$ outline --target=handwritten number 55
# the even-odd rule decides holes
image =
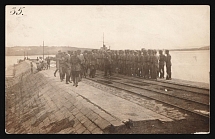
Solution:
[[[20,7],[16,12],[16,7],[11,8],[14,10],[10,11],[11,15],[15,15],[13,14],[17,15],[20,15],[22,13],[22,9],[26,7]]]

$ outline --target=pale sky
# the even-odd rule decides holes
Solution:
[[[187,48],[200,47],[210,45],[210,6],[205,5],[199,6],[201,5],[187,6],[181,5],[173,6],[169,5],[165,6],[141,5],[94,5],[85,5],[65,6],[61,5],[49,6],[42,5],[34,6],[25,5],[25,6],[16,5],[16,6],[6,6],[6,47],[19,46],[42,46],[43,40],[44,40],[46,46],[67,46],[91,48],[99,49],[102,45],[103,35],[103,31],[106,46],[111,46],[111,49],[139,49],[143,48],[162,49]],[[19,8],[20,7],[25,7],[22,11],[22,15],[11,15],[13,10],[13,7]]]

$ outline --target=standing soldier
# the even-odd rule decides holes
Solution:
[[[88,56],[88,52],[86,51],[85,50],[83,54],[85,61],[84,65],[85,73],[84,71],[85,75],[85,79],[88,74],[87,70],[88,72],[88,60],[89,62]]]
[[[64,56],[65,58],[65,53],[62,53],[62,54],[59,60],[59,70],[61,83],[63,81],[65,74],[65,60]]]
[[[101,70],[104,71],[104,59],[105,55],[103,50],[101,56]]]
[[[146,78],[146,67],[147,63],[146,58],[147,52],[144,48],[142,51],[141,61],[142,67],[142,74],[143,78]]]
[[[171,55],[169,54],[169,50],[167,50],[165,51],[166,55],[166,71],[167,73],[166,80],[171,80],[171,65],[172,67],[171,60]]]
[[[95,76],[96,70],[96,66],[97,62],[96,64],[97,60],[95,56],[94,51],[92,51],[90,55],[90,72],[89,76],[92,78],[96,77]]]
[[[98,69],[101,70],[101,49],[98,53],[98,59],[97,57],[98,65]]]
[[[137,76],[140,77],[144,74],[141,73],[143,72],[142,65],[141,63],[142,59],[143,56],[141,51],[138,51],[137,64]]]
[[[164,67],[165,59],[165,55],[163,55],[163,51],[161,50],[159,50],[159,72],[160,76],[158,77],[163,78],[164,78]]]
[[[116,54],[114,50],[112,51],[111,51],[110,55],[111,53],[111,67],[112,65],[111,69],[114,74],[116,71]],[[109,51],[108,52],[109,54]]]
[[[152,76],[153,69],[154,71],[153,67],[154,69],[153,64],[153,50],[150,49],[149,52],[149,78],[152,78],[153,74]]]
[[[81,65],[80,67],[81,60],[78,58],[76,50],[73,55],[70,59],[71,65],[71,71],[73,82],[73,86],[77,86],[76,87],[78,86],[78,82],[81,80],[79,80],[79,76],[81,69]]]
[[[70,78],[71,67],[70,62],[70,57],[69,53],[70,53],[69,50],[67,54],[66,52],[64,58],[65,61],[64,65],[65,63],[65,67],[64,71],[66,75],[66,84],[69,84]]]
[[[128,77],[129,73],[129,50],[125,50],[125,62],[126,74]]]
[[[134,65],[134,59],[135,61],[134,57],[134,53],[133,50],[130,50],[129,57],[129,67],[130,73],[129,71],[129,76],[133,76],[133,72],[134,68],[133,69]]]
[[[88,69],[90,69],[90,59],[92,52],[88,51],[86,57],[86,63],[87,69],[86,67],[86,72],[88,75]]]
[[[156,67],[158,63],[157,56],[156,58],[155,52],[153,49],[151,52],[151,67],[152,67],[150,72],[151,74],[151,79],[157,79],[157,68]]]
[[[150,55],[149,57],[150,50],[149,50],[145,52],[145,57],[144,57],[146,65],[145,63],[145,78],[148,79],[149,79],[150,75],[150,70],[149,72],[150,68],[149,69],[150,65]]]
[[[77,56],[80,60],[81,61],[80,66],[81,66],[80,77],[79,79],[82,80],[83,74],[86,78],[85,74],[85,70],[84,66],[85,60],[83,54],[82,55],[81,50],[77,50]]]
[[[109,78],[111,75],[111,71],[112,61],[111,56],[111,52],[108,50],[105,54],[104,62],[105,66],[105,72],[104,76],[107,76],[107,72],[109,72]]]
[[[126,51],[123,51],[122,58],[122,70],[124,75],[126,75],[126,66],[127,68],[126,61]]]
[[[60,66],[59,61],[61,57],[61,51],[60,49],[56,55],[56,69],[54,73],[55,78],[56,77],[56,73],[59,69],[59,67],[60,69],[59,64]],[[38,58],[38,57],[37,56],[37,58]]]
[[[139,68],[139,64],[138,66],[139,62],[138,63],[139,59],[139,51],[135,51],[134,60],[135,61],[134,64],[134,76],[138,76],[139,78],[140,73]]]
[[[159,68],[158,59],[159,59],[157,55],[157,50],[154,50],[154,56],[155,60],[154,58],[155,66],[156,78],[159,77]]]
[[[123,69],[122,71],[123,66],[122,57],[122,50],[120,50],[119,53],[118,58],[117,56],[118,60],[118,72],[121,74],[123,74]]]
[[[117,73],[118,73],[118,53],[116,49],[114,52],[113,58],[114,57],[114,59],[112,59],[112,61],[114,64],[114,72]]]
[[[94,53],[96,60],[96,64],[95,69],[99,69],[97,68],[99,67],[98,63],[99,65],[98,60],[98,50],[96,49],[95,48]],[[94,75],[95,73],[96,75],[96,70],[95,71]]]

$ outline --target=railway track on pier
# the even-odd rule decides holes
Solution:
[[[98,72],[96,78],[86,78],[95,82],[128,92],[129,93],[154,100],[170,106],[178,108],[181,110],[194,114],[199,115],[202,117],[206,118],[210,118],[209,113],[209,92],[207,96],[206,92],[202,93],[201,94],[201,89],[195,88],[195,91],[189,90],[189,88],[178,89],[175,85],[175,87],[168,87],[170,86],[164,84],[156,83],[156,81],[139,81],[141,80],[133,77],[124,77],[121,75],[117,75],[113,77],[109,78],[105,78],[101,72]]]

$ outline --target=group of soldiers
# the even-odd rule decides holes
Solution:
[[[61,82],[66,78],[66,85],[73,82],[73,86],[78,86],[78,82],[84,77],[88,76],[88,70],[89,72],[89,77],[94,78],[97,70],[104,71],[104,76],[110,77],[113,73],[122,74],[128,76],[139,77],[147,79],[151,79],[164,78],[164,67],[166,64],[166,79],[169,80],[171,79],[171,55],[169,54],[169,50],[165,50],[165,56],[162,50],[159,50],[159,55],[157,55],[157,50],[153,50],[149,49],[149,50],[144,49],[138,50],[105,50],[107,51],[95,49],[91,51],[85,51],[81,53],[81,50],[73,51],[62,52],[59,50],[56,56],[56,66],[57,68],[54,74],[56,77],[56,73],[59,69],[60,77]]]
[[[139,50],[113,50],[105,52],[101,51],[96,51],[97,58],[98,64],[98,69],[104,71],[105,71],[105,76],[107,75],[107,71],[109,71],[109,73],[110,77],[112,72],[122,74],[127,76],[140,77],[147,79],[151,79],[164,78],[164,67],[166,64],[166,78],[167,80],[171,80],[171,55],[169,54],[169,50],[165,50],[165,55],[164,55],[162,50],[159,50],[159,55],[157,55],[157,50],[150,50],[143,49]]]
[[[38,71],[50,69],[50,59],[51,58],[47,57],[43,60],[43,58],[41,57],[38,58],[38,56],[36,60],[37,69]]]

